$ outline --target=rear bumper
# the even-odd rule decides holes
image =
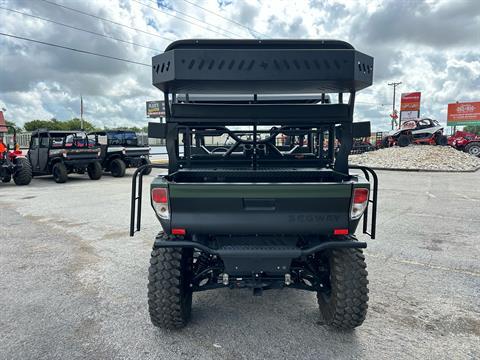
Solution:
[[[86,158],[78,159],[67,159],[69,158],[65,159],[64,158],[63,162],[67,167],[74,168],[79,168],[86,167],[90,164],[94,162],[99,162],[101,161],[97,158],[90,159]]]
[[[277,257],[279,256],[293,258],[297,258],[310,255],[317,252],[329,249],[352,248],[366,248],[368,243],[350,240],[332,240],[315,243],[308,247],[303,248],[295,247],[271,247],[265,246],[251,247],[235,247],[233,246],[214,248],[197,241],[183,240],[162,240],[161,236],[157,236],[154,245],[155,248],[194,248],[203,251],[212,255],[216,255],[222,257],[238,256],[253,257]]]
[[[229,275],[245,277],[254,274],[260,274],[270,276],[281,276],[290,271],[293,263],[297,260],[305,259],[312,254],[331,249],[358,248],[366,248],[367,244],[364,242],[359,242],[352,236],[342,238],[335,240],[328,238],[322,241],[319,239],[301,247],[297,246],[295,242],[283,241],[281,237],[277,239],[270,240],[259,238],[252,236],[247,243],[241,239],[232,238],[224,239],[227,241],[218,241],[214,247],[200,241],[194,241],[178,239],[172,240],[165,240],[165,237],[157,236],[154,246],[156,248],[193,248],[218,257],[223,262],[223,271]],[[194,235],[193,240],[198,239]]]
[[[139,167],[143,165],[144,165],[144,160],[148,158],[148,154],[144,154],[135,156],[130,156],[130,154],[127,154],[127,156],[124,156],[124,160],[127,166],[130,167]]]

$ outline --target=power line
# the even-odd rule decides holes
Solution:
[[[189,23],[193,25],[218,34],[225,37],[225,33],[229,33],[234,35],[235,36],[242,37],[242,36],[221,28],[217,26],[204,22],[204,21],[179,11],[163,6],[159,4],[159,6],[172,10],[187,17],[191,18],[204,23],[210,26],[215,27],[223,31],[224,31],[224,33],[220,33],[220,32],[201,25],[192,22],[188,20],[160,9],[158,7],[154,7],[137,0],[131,0],[151,9],[158,11],[172,17],[174,17],[182,21]]]
[[[144,48],[152,50],[162,52],[160,50],[139,44],[121,39],[111,36],[91,31],[66,24],[52,20],[38,16],[22,12],[12,9],[0,7],[0,9],[6,10],[26,16],[38,19],[44,21],[76,30],[92,34],[98,36],[115,40],[121,42]]]
[[[268,38],[269,36],[258,31],[241,23],[223,16],[219,14],[193,2],[188,0],[182,0],[185,2],[203,10],[207,12],[223,19],[239,26],[248,30],[253,33],[256,33],[265,37]]]
[[[4,33],[0,32],[0,35],[27,41],[45,45],[64,49],[85,54],[106,58],[114,60],[121,61],[138,65],[146,66],[151,68],[152,66],[149,64],[134,61],[103,54],[88,51],[69,47],[64,46],[52,43],[36,40],[29,38]]]
[[[153,3],[154,3],[158,6],[155,10],[159,10],[158,7],[161,7],[168,10],[181,14],[186,17],[193,19],[202,23],[204,23],[209,26],[216,28],[224,32],[225,33],[229,33],[235,36],[239,37],[243,37],[243,36],[229,30],[220,27],[216,25],[214,25],[203,20],[192,16],[184,12],[178,10],[172,7],[167,6],[157,2],[156,0],[148,0]],[[163,12],[168,15],[176,17],[173,15],[167,12],[161,11]],[[207,28],[207,30],[215,32],[218,34],[220,33],[217,32]],[[187,21],[178,17],[177,17],[181,20],[185,21]],[[141,3],[137,0],[132,0],[137,2]],[[200,25],[194,24],[192,24],[198,26]],[[148,6],[148,5],[143,4],[143,5]],[[221,34],[220,35],[224,36],[225,35]]]
[[[355,101],[356,104],[364,104],[368,105],[383,106],[381,107],[385,106],[388,106],[388,104],[378,103],[369,102],[361,101]]]
[[[154,33],[149,32],[136,28],[130,26],[125,24],[119,23],[109,19],[105,18],[76,9],[60,4],[47,0],[40,0],[42,1],[49,4],[59,7],[88,16],[107,22],[123,27],[143,33],[148,35],[157,37],[166,40],[170,41],[174,41],[174,39],[165,37]]]

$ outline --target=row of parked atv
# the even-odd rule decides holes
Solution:
[[[16,140],[16,130],[12,127],[7,127],[13,129],[13,150],[9,146],[0,148],[0,178],[2,182],[6,183],[12,180],[18,185],[28,185],[34,176],[52,175],[56,183],[65,183],[68,179],[68,175],[72,173],[81,174],[87,174],[92,181],[100,179],[104,171],[110,172],[113,177],[123,177],[127,167],[138,167],[150,163],[149,156],[150,147],[139,144],[136,133],[131,131],[104,131],[89,133],[82,131],[61,131],[37,130],[32,133],[28,152],[25,157],[20,150]],[[152,169],[148,169],[145,174],[149,173]]]

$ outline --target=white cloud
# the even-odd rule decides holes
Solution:
[[[422,113],[445,121],[446,103],[458,100],[480,100],[480,50],[477,45],[480,39],[480,2],[475,0],[455,1],[402,1],[304,0],[265,1],[255,0],[212,0],[198,1],[199,5],[210,11],[205,11],[183,0],[157,0],[160,4],[180,12],[166,11],[188,20],[183,21],[130,0],[89,1],[53,0],[58,3],[142,30],[138,32],[39,1],[0,0],[2,6],[40,16],[161,50],[167,46],[169,41],[143,33],[148,32],[167,38],[217,38],[235,34],[247,38],[259,35],[224,19],[231,19],[270,37],[339,39],[349,41],[358,49],[375,57],[375,84],[359,94],[356,115],[357,119],[373,120],[375,129],[388,129],[392,93],[386,82],[403,81],[398,92],[422,91]],[[79,96],[84,96],[86,118],[100,126],[145,125],[145,100],[162,99],[162,94],[151,85],[151,74],[149,68],[62,50],[0,36],[1,55],[0,60],[0,106],[8,109],[8,118],[20,124],[33,119],[54,117],[64,119],[79,115]],[[146,63],[158,52],[87,34],[0,9],[0,23],[3,32]],[[154,8],[157,2],[150,0],[138,0]]]

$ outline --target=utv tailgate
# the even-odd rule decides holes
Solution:
[[[202,184],[180,183],[169,183],[169,194],[172,218],[171,219],[171,228],[185,228],[187,232],[201,234],[271,234],[273,229],[274,233],[285,234],[331,234],[334,229],[349,229],[349,213],[353,183],[338,184],[300,183],[237,183],[229,184],[207,183]]]

